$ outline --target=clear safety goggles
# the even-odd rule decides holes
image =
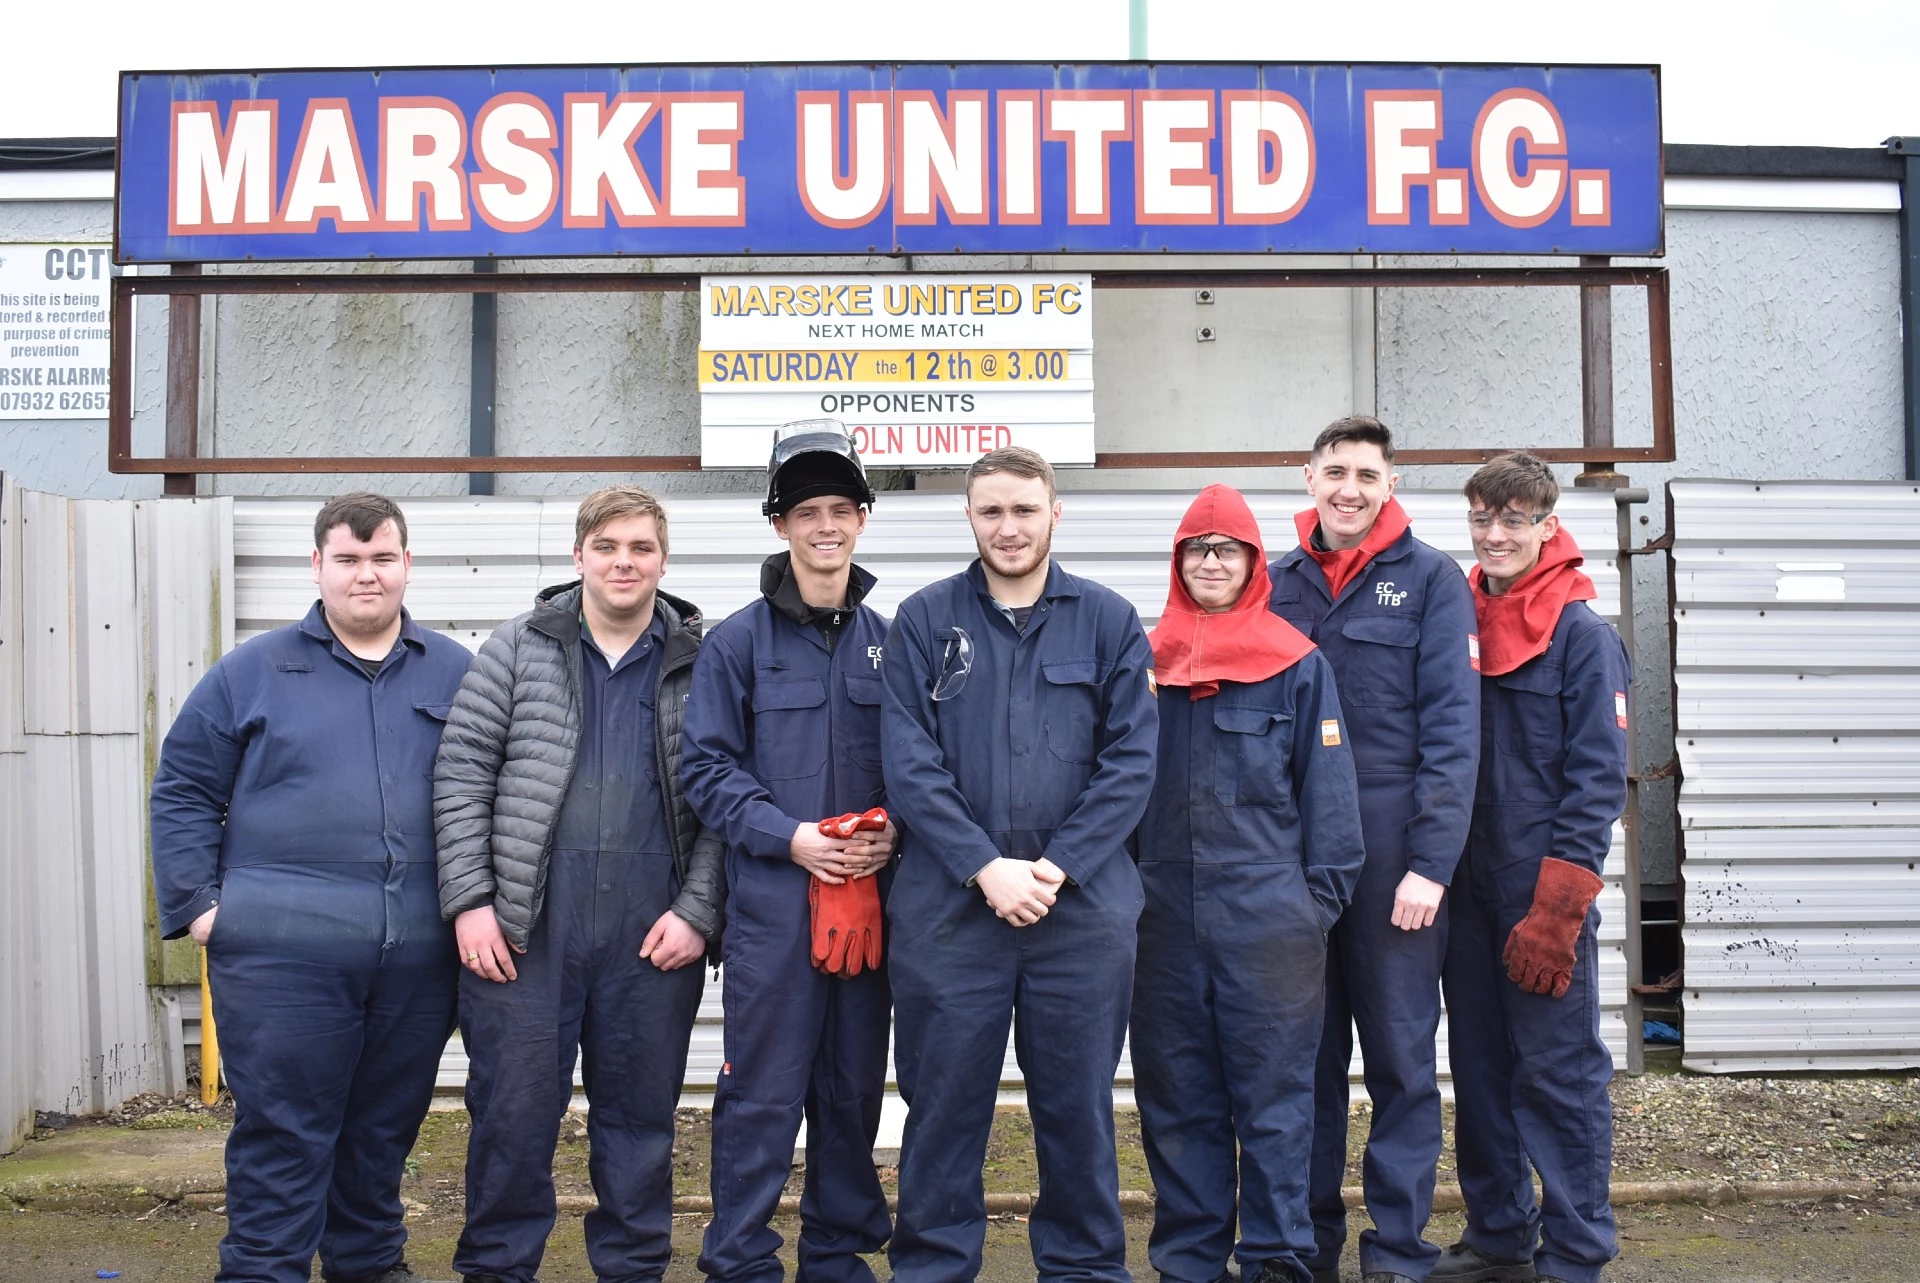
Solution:
[[[1497,522],[1504,531],[1517,534],[1545,520],[1547,513],[1530,514],[1510,510],[1496,514],[1482,510],[1473,510],[1468,513],[1468,523],[1473,530],[1487,531]]]
[[[935,703],[953,699],[964,687],[972,669],[974,656],[974,644],[969,634],[962,628],[955,626],[937,630],[935,637],[942,645],[940,665],[931,688],[931,698]]]

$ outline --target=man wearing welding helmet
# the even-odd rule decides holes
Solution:
[[[881,656],[888,624],[865,601],[876,580],[851,560],[875,498],[853,442],[836,420],[812,420],[776,430],[763,512],[788,548],[762,564],[759,597],[708,633],[687,700],[682,780],[694,810],[726,840],[729,895],[723,942],[725,1053],[714,1104],[711,1181],[714,1210],[698,1265],[708,1277],[730,1283],[779,1283],[781,1237],[771,1229],[803,1117],[808,1134],[797,1273],[809,1283],[872,1283],[872,1270],[859,1256],[884,1246],[892,1228],[873,1157],[885,1084],[890,1006],[881,927],[881,885],[896,837],[885,818],[881,760]]]

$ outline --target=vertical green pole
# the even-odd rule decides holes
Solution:
[[[1129,59],[1136,61],[1144,61],[1147,56],[1147,35],[1148,29],[1147,0],[1129,0]]]

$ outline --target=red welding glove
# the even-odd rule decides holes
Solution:
[[[869,876],[831,885],[816,877],[809,880],[809,898],[811,917],[811,959],[815,968],[832,975],[850,979],[878,967],[882,956],[882,912],[876,878]]]
[[[1603,887],[1602,879],[1583,867],[1550,856],[1542,860],[1531,909],[1510,934],[1502,956],[1509,978],[1527,992],[1561,998],[1567,993],[1576,959],[1576,945],[1589,909]]]
[[[845,839],[853,837],[857,831],[884,831],[889,821],[884,807],[876,807],[864,813],[849,813],[838,817],[820,820],[817,827],[823,835]]]
[[[813,965],[827,974],[850,978],[877,968],[882,958],[882,915],[876,879],[871,876],[832,884],[810,878],[811,958]],[[889,822],[884,808],[874,808],[864,813],[850,813],[818,822],[821,834],[848,839],[861,831],[883,831]]]

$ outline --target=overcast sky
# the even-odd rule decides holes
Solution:
[[[103,136],[113,134],[117,70],[527,63],[759,62],[793,60],[1120,60],[1128,55],[1128,0],[676,0],[535,0],[516,4],[500,0],[329,0],[324,6],[259,0],[114,0],[72,7],[43,0],[10,0],[0,27],[0,137]],[[1361,0],[1357,3],[1207,0],[1150,0],[1148,55],[1155,60],[1661,63],[1663,67],[1664,135],[1672,143],[1876,145],[1890,135],[1920,136],[1920,0],[1610,0],[1570,4],[1485,0]]]

